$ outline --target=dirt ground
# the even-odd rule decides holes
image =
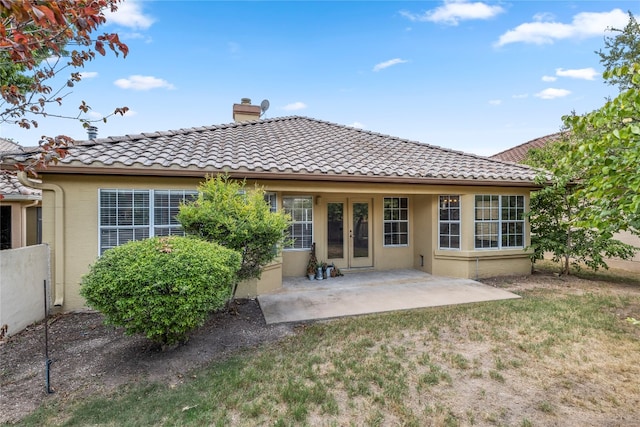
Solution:
[[[189,371],[238,352],[268,342],[273,342],[297,332],[294,324],[266,325],[258,304],[255,300],[238,301],[236,315],[226,311],[212,315],[205,325],[194,332],[187,343],[172,350],[164,351],[144,338],[125,336],[121,329],[104,326],[100,313],[82,312],[54,315],[48,321],[50,372],[50,385],[54,393],[46,394],[45,369],[45,330],[44,323],[31,326],[24,331],[0,343],[0,423],[17,421],[48,400],[64,400],[83,395],[108,392],[123,384],[145,381],[161,381],[178,385]],[[536,273],[531,276],[515,277],[484,280],[487,284],[514,291],[541,287],[561,290],[566,293],[598,292],[635,295],[640,295],[640,286],[629,285]],[[634,315],[640,318],[640,313],[619,313],[620,316]]]
[[[45,331],[44,322],[30,327],[0,343],[0,423],[15,422],[35,409],[46,400],[64,400],[80,395],[88,395],[105,392],[124,384],[140,381],[161,381],[178,385],[189,371],[246,349],[277,340],[295,332],[292,324],[266,325],[257,300],[240,300],[235,306],[234,315],[227,311],[213,314],[204,325],[192,333],[187,344],[163,352],[160,347],[143,337],[125,335],[121,329],[103,325],[102,315],[95,312],[79,312],[52,316],[48,323],[50,370],[50,387],[54,393],[46,393],[45,358]]]

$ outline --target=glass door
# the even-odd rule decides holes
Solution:
[[[369,267],[373,265],[371,253],[372,244],[371,233],[372,227],[370,217],[370,201],[351,200],[349,205],[350,207],[350,227],[349,232],[350,238],[349,267]]]
[[[352,200],[346,199],[342,201],[332,201],[327,203],[327,257],[329,262],[333,262],[341,268],[364,267],[372,267],[372,241],[371,237],[372,227],[370,219],[370,200]]]
[[[333,262],[344,260],[345,256],[345,229],[344,225],[345,213],[345,203],[341,202],[329,202],[327,205],[327,258]]]

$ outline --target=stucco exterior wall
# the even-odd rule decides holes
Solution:
[[[629,260],[611,259],[606,260],[607,264],[610,268],[615,268],[640,273],[640,250],[638,250],[633,258]],[[638,248],[640,248],[640,236],[636,235],[626,232],[622,233],[618,233],[614,235],[614,238]]]
[[[433,256],[431,256],[433,250],[434,238],[437,239],[437,196],[433,195],[418,195],[413,197],[414,213],[413,240],[413,268],[431,273],[433,270]],[[436,224],[433,223],[435,217],[436,219]]]
[[[32,245],[39,244],[38,239],[38,211],[39,207],[27,207],[26,210],[26,222],[27,220],[26,229],[26,246]]]
[[[418,268],[433,274],[475,278],[477,258],[481,257],[483,274],[521,274],[524,270],[525,259],[529,270],[528,260],[523,252],[504,258],[505,251],[475,251],[483,254],[473,254],[473,195],[478,194],[523,194],[528,200],[528,188],[505,189],[490,187],[452,186],[332,182],[305,182],[289,180],[265,180],[258,183],[268,191],[276,193],[280,209],[283,196],[313,196],[313,240],[316,244],[318,260],[327,260],[327,201],[366,201],[370,203],[369,218],[371,222],[372,262],[368,269],[386,270],[400,268]],[[48,189],[43,192],[43,241],[49,243],[52,249],[52,258],[55,299],[64,311],[84,307],[84,301],[79,295],[79,282],[98,255],[98,203],[99,189],[194,190],[204,178],[76,175],[48,174],[42,178]],[[458,194],[462,196],[462,236],[463,246],[456,256],[444,256],[438,252],[438,215],[437,206],[439,194]],[[260,283],[247,283],[240,286],[238,296],[249,296],[281,286],[282,276],[305,276],[309,250],[282,250],[282,264],[268,270]],[[383,197],[407,197],[409,202],[409,245],[387,248],[383,243]],[[336,262],[339,268],[348,269],[349,265]],[[254,181],[246,183],[252,187]]]

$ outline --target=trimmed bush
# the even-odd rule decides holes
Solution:
[[[171,237],[160,237],[130,242],[107,251],[92,265],[88,274],[83,277],[80,292],[89,306],[101,312],[105,317],[105,323],[123,327],[128,335],[142,333],[149,339],[164,345],[170,345],[185,341],[189,332],[204,323],[210,313],[223,307],[230,298],[242,257],[238,252],[199,239],[175,236]]]
[[[193,202],[182,205],[176,218],[180,223],[187,234],[198,237],[211,242],[215,242],[242,253],[242,263],[238,275],[240,280],[260,278],[263,267],[278,256],[278,248],[288,240],[285,233],[289,227],[290,217],[282,212],[271,212],[269,206],[264,199],[264,191],[259,187],[247,188],[246,182],[233,180],[227,175],[219,175],[214,177],[208,176],[206,181],[199,186],[199,198]]]

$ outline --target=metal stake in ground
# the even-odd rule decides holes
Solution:
[[[48,345],[48,318],[47,295],[47,282],[48,281],[44,280],[44,310],[45,318],[44,316],[45,344],[45,378],[46,392],[49,394],[54,393],[50,386],[50,366],[53,361],[49,358]]]

